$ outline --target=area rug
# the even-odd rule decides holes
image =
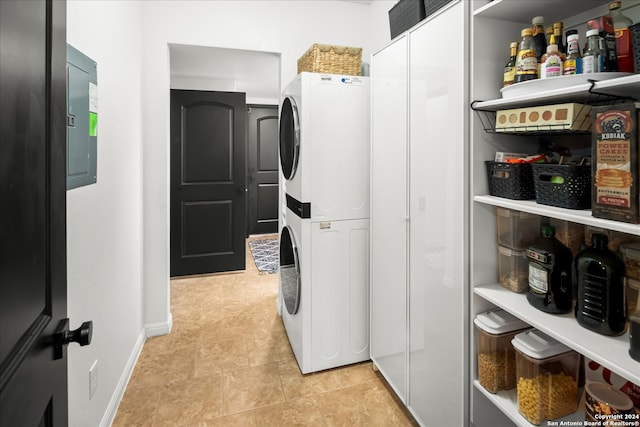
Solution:
[[[256,266],[261,273],[270,274],[277,272],[279,265],[279,244],[278,239],[266,239],[264,240],[255,240],[249,241],[250,250]]]

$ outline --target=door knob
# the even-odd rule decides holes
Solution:
[[[76,342],[81,346],[85,346],[91,344],[93,325],[92,321],[83,322],[80,327],[72,331],[69,330],[69,319],[63,319],[57,333],[55,334],[54,353],[54,359],[61,359],[63,356],[63,351],[65,346],[72,342]]]

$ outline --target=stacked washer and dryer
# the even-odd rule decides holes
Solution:
[[[302,72],[284,89],[281,105],[279,153],[284,181],[282,187],[283,199],[280,240],[280,284],[279,295],[283,320],[290,343],[302,373],[309,373],[363,361],[369,359],[369,193],[370,150],[369,133],[369,77],[364,77]]]

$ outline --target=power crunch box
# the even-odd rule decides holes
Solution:
[[[592,107],[592,118],[593,122],[592,135],[592,215],[596,217],[632,223],[640,223],[638,184],[639,171],[638,123],[640,119],[640,103],[628,103],[596,107]]]

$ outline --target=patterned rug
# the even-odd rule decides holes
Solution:
[[[279,262],[279,243],[278,239],[267,239],[265,240],[255,240],[249,241],[250,250],[256,266],[261,273],[271,274],[278,272]]]

